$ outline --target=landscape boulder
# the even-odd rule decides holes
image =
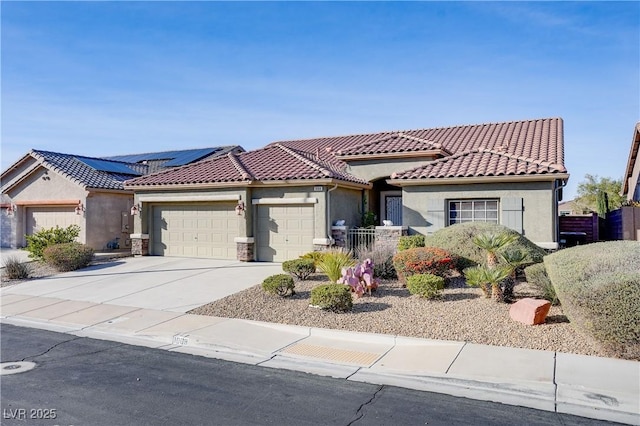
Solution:
[[[511,305],[509,312],[511,318],[516,321],[529,325],[536,325],[544,323],[551,306],[550,302],[546,300],[535,299],[531,298],[524,298]]]

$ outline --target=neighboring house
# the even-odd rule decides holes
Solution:
[[[628,161],[623,180],[622,195],[626,197],[627,201],[635,201],[640,202],[640,160],[638,159],[640,148],[640,122],[638,122],[635,127],[631,144]]]
[[[450,224],[473,221],[485,221],[510,226],[544,248],[556,248],[558,244],[558,202],[561,198],[561,189],[569,177],[564,165],[562,119],[553,118],[535,120],[275,142],[255,151],[229,155],[126,181],[125,188],[135,192],[135,202],[141,213],[134,222],[134,254],[189,256],[262,261],[283,261],[332,244],[332,224],[343,220],[348,227],[359,227],[364,212],[375,212],[379,225],[388,220],[412,233],[430,234]]]
[[[124,180],[144,175],[156,170],[174,167],[232,152],[242,152],[243,148],[236,146],[217,147],[115,157],[127,159],[122,161],[36,150],[32,150],[1,174],[2,194],[2,230],[1,237],[2,247],[22,247],[26,245],[25,235],[30,235],[41,229],[78,225],[80,229],[80,241],[98,250],[117,247],[130,247],[129,237],[133,227],[130,211],[133,204],[133,192],[123,188]]]
[[[559,202],[558,207],[558,214],[561,216],[570,216],[588,214],[592,213],[583,209],[577,204],[575,199],[572,200],[570,200]]]

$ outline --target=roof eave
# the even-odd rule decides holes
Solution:
[[[569,178],[569,173],[551,173],[547,174],[523,175],[480,176],[476,177],[459,177],[437,178],[394,179],[385,180],[388,184],[398,186],[423,186],[428,185],[457,184],[509,182],[522,182],[545,181],[565,180]]]
[[[624,177],[622,184],[622,188],[621,195],[626,195],[629,190],[629,180],[633,175],[633,173],[637,159],[638,153],[640,149],[640,122],[635,125],[633,138],[626,169]]]
[[[342,187],[358,189],[371,189],[373,184],[353,182],[329,178],[327,179],[298,179],[276,180],[261,180],[247,181],[225,182],[216,182],[188,184],[139,185],[125,185],[125,189],[136,192],[141,191],[185,190],[196,189],[202,190],[205,189],[215,189],[235,187],[271,187],[294,186],[321,185],[338,185]]]

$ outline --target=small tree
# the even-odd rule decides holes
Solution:
[[[609,204],[608,197],[607,193],[601,190],[598,190],[596,200],[598,217],[605,218],[607,213],[609,212]]]

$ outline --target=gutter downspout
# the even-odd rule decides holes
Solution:
[[[559,248],[560,242],[560,221],[558,207],[559,201],[559,191],[568,185],[568,180],[556,180],[554,184],[555,186],[554,190],[555,212],[555,225],[556,241]],[[560,186],[557,182],[561,182]]]
[[[329,189],[327,192],[327,218],[326,220],[327,224],[326,228],[328,232],[328,233],[327,237],[330,242],[330,248],[332,244],[333,246],[333,239],[331,233],[331,200],[330,193],[336,189],[337,189],[338,185],[339,184],[334,184],[334,187]]]

